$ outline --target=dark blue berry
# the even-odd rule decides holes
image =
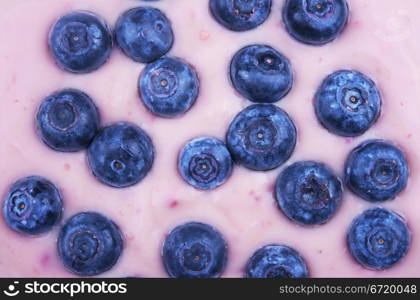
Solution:
[[[285,111],[274,105],[270,104],[255,104],[246,108],[236,116],[229,126],[226,138],[228,148],[235,161],[247,168],[261,171],[273,169],[279,166],[287,160],[291,155],[295,147],[296,141],[296,129],[292,121]]]
[[[351,137],[361,135],[371,127],[379,117],[381,109],[381,99],[380,94],[374,82],[365,75],[359,72],[350,70],[341,70],[333,73],[326,77],[316,92],[314,105],[317,118],[322,125],[332,133],[342,136]]]
[[[158,9],[150,7],[136,7],[124,12],[117,21],[115,31],[116,42],[125,54],[135,61],[143,63],[149,63],[159,58],[168,52],[172,47],[174,38],[171,24],[165,14]]]
[[[368,201],[373,202],[383,201],[395,198],[406,186],[409,174],[408,164],[403,152],[393,144],[383,140],[369,140],[364,142],[351,151],[347,159],[345,166],[345,181],[348,188],[360,197]]]
[[[297,251],[287,246],[272,244],[271,245],[267,245],[257,250],[249,260],[246,267],[245,276],[249,278],[301,278],[308,277],[308,271],[304,260]]]
[[[65,15],[58,20],[52,28],[49,37],[49,44],[50,50],[58,66],[67,71],[77,73],[87,73],[96,70],[106,62],[111,54],[112,44],[112,35],[110,30],[104,21],[92,13],[85,11],[79,11]]]
[[[199,89],[199,81],[197,73],[191,65],[180,59],[176,58],[164,57],[152,63],[148,64],[141,74],[139,79],[138,86],[139,94],[145,106],[153,113],[162,117],[173,117],[185,113],[194,103],[198,95]]]
[[[55,150],[67,152],[76,151],[87,148],[99,129],[100,123],[99,114],[97,108],[89,96],[79,90],[71,89],[65,89],[48,96],[41,104],[38,111],[36,120],[38,133],[46,145]]]
[[[154,147],[150,138],[145,131],[133,124],[125,122],[119,122],[102,129],[94,139],[88,149],[88,161],[93,174],[102,182],[110,186],[121,188],[130,186],[135,184],[142,180],[147,174],[152,166],[154,158]]]
[[[323,224],[333,217],[341,202],[342,196],[342,185],[340,180],[329,167],[321,163],[312,161],[301,161],[293,164],[284,169],[276,181],[275,193],[277,201],[282,212],[293,221],[303,225]]]
[[[255,28],[263,23],[268,17],[271,11],[272,0],[210,0],[209,5],[212,16],[217,22],[226,28],[233,31],[246,31]]]
[[[410,246],[411,240],[410,232],[404,219],[394,212],[383,208],[374,208],[364,212],[354,219],[347,233],[347,244],[350,252],[356,261],[366,268],[380,270],[390,268],[404,257],[407,253]]]
[[[118,227],[113,221],[98,213],[94,212],[84,212],[76,215],[69,219],[60,231],[57,243],[59,255],[63,264],[69,271],[82,276],[91,276],[99,274],[109,270],[115,265],[123,250],[123,240],[122,235]]]
[[[3,203],[3,216],[9,227],[18,232],[23,234],[36,235],[49,231],[56,224],[60,217],[62,212],[62,198],[58,190],[55,185],[46,179],[38,176],[31,176],[20,179],[11,186],[7,195]]]
[[[227,260],[227,246],[223,237],[216,229],[206,224],[195,222],[191,222],[178,226],[172,230],[165,240],[163,247],[162,257],[165,268],[170,277],[181,278],[210,278],[219,277],[224,270]]]
[[[283,21],[287,31],[293,38],[302,43],[310,45],[323,45],[336,39],[344,29],[347,23],[349,12],[348,6],[346,0],[286,0],[284,4],[282,13],[283,17]]]
[[[261,103],[273,103],[278,101],[284,97],[291,89],[293,82],[293,72],[289,60],[283,55],[272,47],[264,45],[250,45],[239,50],[232,59],[230,66],[230,79],[235,89],[244,97],[254,102]]]
[[[228,179],[231,174],[233,164],[231,156],[228,150],[223,142],[215,138],[209,137],[201,137],[189,141],[180,152],[178,160],[178,168],[179,172],[185,181],[196,188],[204,190],[213,189],[221,185]]]

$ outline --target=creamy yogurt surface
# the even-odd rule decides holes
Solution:
[[[123,232],[124,250],[116,265],[99,277],[167,277],[161,258],[162,245],[167,234],[176,226],[189,221],[198,221],[214,226],[223,234],[228,246],[228,261],[222,277],[242,277],[249,257],[260,247],[274,242],[295,248],[305,260],[311,277],[420,277],[420,184],[420,160],[419,155],[420,137],[420,3],[415,0],[348,0],[350,15],[347,26],[337,40],[320,47],[304,45],[291,38],[286,31],[281,19],[282,0],[274,0],[269,18],[256,29],[239,33],[225,29],[210,16],[207,0],[165,0],[154,2],[127,0],[0,0],[0,67],[0,135],[2,139],[0,145],[0,193],[4,199],[11,184],[24,176],[37,175],[46,177],[58,187],[63,197],[64,208],[61,220],[51,231],[36,237],[29,237],[13,232],[0,217],[0,277],[67,277],[75,275],[65,269],[58,256],[56,243],[60,227],[72,216],[83,211],[95,211],[110,217]],[[280,167],[266,172],[251,171],[236,164],[228,181],[214,190],[202,191],[187,184],[177,172],[178,153],[187,141],[200,136],[211,136],[224,140],[228,125],[237,113],[252,103],[238,94],[229,82],[228,69],[231,58],[241,47],[258,43],[270,45],[289,58],[294,72],[294,85],[287,96],[275,104],[285,110],[293,120],[297,129],[297,145],[290,159]],[[145,65],[135,62],[114,47],[109,61],[96,71],[83,75],[64,72],[55,64],[48,48],[48,34],[51,27],[60,16],[75,10],[89,10],[104,18],[112,28],[119,16],[128,9],[137,6],[153,6],[162,10],[172,22],[174,44],[168,55],[183,58],[196,68],[200,81],[200,91],[195,104],[182,116],[170,119],[153,116],[140,101],[137,90],[138,77]],[[341,205],[332,219],[324,225],[305,227],[293,223],[279,210],[273,192],[275,181],[281,170],[297,161],[314,160],[328,164],[342,179],[345,160],[349,152],[361,142],[373,138],[391,140],[405,152],[410,171],[407,187],[394,199],[378,204],[370,203],[357,197],[345,187]],[[137,124],[149,134],[155,146],[155,159],[150,173],[139,183],[128,188],[116,189],[100,183],[92,174],[87,163],[85,151],[70,153],[55,152],[46,146],[36,134],[35,117],[39,105],[47,95],[64,88],[77,88],[90,95],[99,108],[102,127],[118,121],[128,121]],[[313,100],[317,88],[326,76],[339,69],[355,69],[374,79],[382,95],[382,110],[378,121],[364,134],[355,138],[344,138],[330,133],[321,126],[314,113]],[[363,211],[376,205],[395,210],[406,219],[412,238],[408,254],[392,268],[383,271],[367,270],[354,260],[346,246],[346,233],[353,219]]]

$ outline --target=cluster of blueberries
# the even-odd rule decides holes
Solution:
[[[194,188],[205,190],[215,189],[228,180],[235,162],[250,170],[263,171],[275,169],[289,159],[295,149],[297,132],[293,121],[284,110],[273,104],[286,96],[293,86],[293,72],[290,61],[281,53],[268,45],[249,45],[239,50],[232,58],[229,70],[230,81],[237,92],[254,103],[238,113],[231,123],[226,134],[226,143],[213,137],[198,137],[188,142],[179,153],[178,170],[183,179]],[[89,12],[79,11],[62,16],[52,27],[49,37],[50,51],[59,67],[75,74],[95,71],[108,60],[114,41],[125,54],[136,62],[147,63],[138,80],[139,97],[151,112],[161,117],[169,118],[185,114],[197,99],[199,88],[199,79],[193,67],[182,59],[166,56],[174,41],[170,20],[159,10],[151,7],[137,7],[122,13],[115,26],[114,35],[102,19]],[[118,188],[129,187],[141,181],[152,168],[155,150],[151,139],[145,131],[133,123],[119,122],[100,129],[99,110],[88,95],[76,89],[65,89],[48,96],[40,105],[36,118],[37,130],[44,143],[56,151],[70,152],[87,149],[87,161],[95,177],[104,184]],[[324,79],[315,94],[314,109],[319,122],[331,133],[345,137],[360,136],[373,125],[380,115],[381,97],[375,83],[364,74],[353,70],[338,70]],[[341,203],[343,189],[341,180],[326,164],[313,161],[299,161],[285,168],[277,178],[274,195],[282,213],[294,222],[304,226],[323,225],[333,217]],[[97,212],[82,212],[70,218],[60,230],[57,242],[58,252],[65,267],[79,275],[97,275],[113,267],[123,251],[123,238],[118,226],[111,220]],[[346,186],[359,197],[376,203],[395,198],[406,186],[409,173],[404,153],[391,142],[383,140],[367,140],[351,151],[345,164],[344,179]],[[165,239],[162,250],[163,263],[170,277],[219,277],[224,271],[227,261],[227,245],[221,233],[208,224],[190,222],[174,228]],[[377,206],[364,212],[354,219],[347,232],[347,245],[354,258],[365,267],[379,270],[391,267],[407,253],[410,243],[410,232],[404,219],[394,212]],[[63,201],[59,191],[48,179],[32,175],[13,183],[4,201],[3,215],[8,225],[17,232],[30,235],[38,235],[50,230],[60,219]],[[283,22],[288,33],[300,43],[320,46],[334,40],[346,27],[349,12],[346,0],[285,0],[283,8]],[[307,277],[309,273],[305,262],[298,252],[285,245],[271,244],[258,249],[247,262],[245,277]],[[231,31],[246,31],[261,25],[271,13],[271,0],[209,0],[209,10],[215,21]]]

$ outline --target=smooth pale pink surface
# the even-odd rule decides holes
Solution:
[[[0,137],[0,192],[3,197],[11,183],[24,176],[36,174],[50,178],[60,189],[64,198],[64,214],[60,224],[47,234],[32,238],[20,235],[10,230],[0,217],[0,276],[73,276],[61,264],[56,251],[56,241],[60,226],[71,216],[81,211],[94,210],[111,217],[120,227],[124,235],[125,248],[119,261],[113,269],[101,275],[108,277],[139,276],[166,276],[160,257],[160,250],[165,236],[175,225],[194,220],[211,224],[223,233],[229,247],[229,261],[223,276],[230,277],[242,276],[245,263],[256,249],[268,243],[279,243],[291,246],[303,254],[312,277],[376,277],[420,276],[420,166],[419,152],[420,146],[420,3],[416,0],[348,0],[351,13],[348,26],[339,39],[322,47],[311,47],[298,43],[288,36],[281,22],[281,0],[274,0],[272,11],[267,21],[255,30],[239,33],[227,31],[214,21],[208,11],[208,0],[164,0],[158,3],[124,0],[0,0]],[[278,210],[273,197],[273,185],[276,177],[284,167],[298,160],[316,160],[328,163],[341,177],[345,158],[351,149],[368,138],[382,138],[394,141],[405,151],[410,165],[410,176],[407,188],[394,200],[386,202],[382,205],[397,211],[405,217],[412,232],[412,243],[408,255],[398,264],[386,271],[366,270],[352,259],[345,245],[346,230],[355,216],[374,205],[360,199],[345,190],[342,205],[333,219],[324,225],[313,228],[304,228],[292,223]],[[231,58],[238,49],[252,43],[266,43],[281,51],[290,59],[295,72],[295,83],[289,95],[277,104],[290,114],[298,129],[297,147],[290,160],[278,169],[268,172],[257,172],[236,167],[227,183],[210,192],[196,190],[182,180],[176,169],[178,151],[189,139],[202,135],[210,135],[223,139],[229,123],[236,113],[250,104],[235,92],[228,81],[227,70]],[[182,57],[196,67],[201,81],[200,94],[195,106],[180,119],[161,119],[150,114],[138,98],[136,87],[137,79],[144,65],[135,63],[115,48],[109,61],[97,71],[84,75],[65,73],[54,64],[47,47],[47,36],[50,27],[59,16],[74,10],[90,10],[104,17],[111,26],[125,9],[140,5],[151,5],[161,8],[172,21],[176,41],[170,55]],[[137,123],[151,135],[156,149],[156,158],[151,172],[140,184],[124,189],[113,189],[98,182],[90,173],[84,152],[65,154],[52,151],[43,144],[34,131],[34,117],[38,106],[44,97],[56,90],[67,87],[78,88],[88,93],[99,106],[103,126],[121,120]],[[376,81],[382,93],[383,103],[381,118],[365,135],[353,139],[347,139],[330,134],[320,126],[315,117],[312,104],[314,92],[324,77],[334,71],[343,68],[358,69]]]

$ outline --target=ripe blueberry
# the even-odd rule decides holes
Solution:
[[[87,148],[99,129],[100,123],[99,113],[97,108],[89,96],[79,90],[71,89],[65,89],[48,96],[41,104],[38,111],[36,119],[38,133],[45,144],[55,150],[65,152],[76,151]]]
[[[209,3],[210,11],[214,19],[220,24],[226,28],[233,31],[246,31],[255,28],[263,23],[268,17],[271,11],[272,0],[210,0]]]
[[[94,212],[84,212],[73,216],[67,221],[61,230],[57,242],[58,252],[62,262],[69,271],[82,276],[91,276],[99,274],[109,270],[115,265],[123,250],[123,240],[122,235],[118,227],[113,221],[98,213]]]
[[[255,252],[249,260],[246,267],[245,276],[249,278],[301,278],[308,277],[308,271],[305,262],[298,252],[292,248],[282,245],[271,244],[260,248]]]
[[[293,38],[302,43],[312,45],[322,45],[332,41],[337,38],[344,29],[347,23],[349,12],[348,6],[346,0],[286,0],[283,7],[283,21],[287,31]]]
[[[270,104],[255,104],[246,108],[235,117],[229,126],[226,138],[228,148],[235,161],[240,164],[249,169],[263,171],[273,169],[279,166],[287,160],[291,155],[295,147],[296,141],[296,129],[292,121],[285,111],[274,105]]]
[[[68,14],[62,17],[55,23],[50,32],[49,39],[49,48],[58,66],[67,71],[77,73],[86,73],[94,71],[104,64],[108,59],[111,53],[112,45],[112,35],[110,30],[106,24],[102,19],[90,12],[84,11],[76,11]]]
[[[333,73],[326,77],[316,92],[314,105],[317,118],[324,127],[331,132],[338,135],[351,137],[361,135],[371,127],[379,117],[381,109],[381,99],[380,94],[374,82],[365,75],[359,72],[350,70],[341,70]]]
[[[117,45],[121,48],[124,53],[135,61],[143,63],[149,63],[159,58],[168,52],[172,47],[174,38],[171,23],[163,12],[158,9],[150,7],[136,7],[124,12],[117,21],[115,28],[115,37]]]
[[[136,184],[144,178],[150,170],[152,166],[154,158],[154,147],[150,138],[145,131],[133,124],[125,122],[119,122],[103,128],[93,140],[88,149],[88,160],[91,170],[98,180],[110,186],[120,188],[127,187]]]
[[[179,155],[178,162],[178,168],[179,172],[185,181],[196,188],[204,190],[213,189],[221,185],[228,179],[231,174],[233,165],[230,153],[223,142],[215,138],[209,137],[200,137],[190,141],[184,146]]]
[[[305,225],[323,224],[333,217],[341,202],[342,194],[342,187],[340,179],[335,175],[331,169],[324,164],[312,161],[300,161],[289,166],[281,172],[276,182],[275,193],[278,204],[282,212],[290,219],[300,224]]]
[[[10,228],[20,233],[30,235],[37,235],[49,231],[57,222],[61,216],[62,210],[62,198],[56,186],[48,180],[39,176],[30,176],[21,179],[14,183],[10,188],[3,202],[3,217]]]
[[[367,268],[381,270],[386,269],[391,267],[403,258],[407,254],[411,240],[410,232],[404,219],[394,212],[383,208],[376,208],[365,211],[354,219],[347,233],[347,244],[350,252],[356,261]]]
[[[273,103],[278,101],[284,97],[291,89],[293,82],[293,72],[291,68],[290,61],[283,55],[272,47],[264,45],[249,45],[239,50],[233,57],[230,66],[230,79],[235,89],[244,97],[254,102],[261,103]]]
[[[195,103],[199,90],[199,81],[197,73],[191,65],[180,59],[176,58],[164,57],[152,63],[148,64],[141,74],[139,79],[138,86],[139,95],[145,106],[153,113],[162,117],[173,117],[185,113]]]
[[[383,201],[395,198],[406,186],[409,174],[408,164],[403,152],[397,147],[391,143],[383,140],[367,140],[352,150],[347,159],[345,166],[345,181],[350,190],[360,197],[368,201],[373,202]]]
[[[216,229],[206,224],[195,222],[192,222],[180,225],[171,231],[165,240],[162,255],[164,265],[170,277],[181,278],[210,278],[219,277],[224,270],[227,260],[227,246],[223,237]]]

